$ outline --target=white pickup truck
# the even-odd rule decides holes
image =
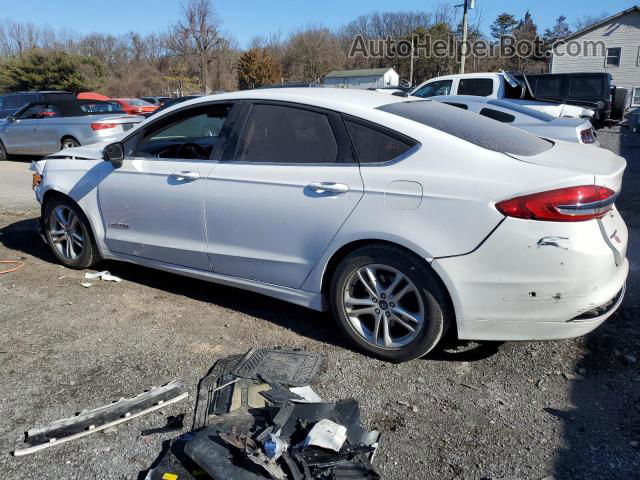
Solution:
[[[559,103],[540,101],[527,98],[527,88],[509,74],[504,72],[498,73],[475,73],[450,75],[433,78],[419,85],[408,93],[412,96],[417,96],[425,98],[444,95],[468,95],[493,98],[515,103],[556,117],[591,118],[595,114],[594,110],[578,106]]]

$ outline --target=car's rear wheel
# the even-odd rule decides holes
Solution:
[[[8,154],[4,145],[0,140],[0,161],[3,161],[8,159]]]
[[[85,215],[77,205],[65,197],[56,197],[45,204],[43,221],[46,238],[54,254],[65,266],[76,269],[88,268],[99,261],[99,254],[91,233],[90,227]]]
[[[342,329],[355,345],[373,355],[386,360],[400,362],[424,356],[438,344],[453,321],[447,293],[436,275],[422,259],[400,248],[386,245],[374,245],[361,248],[348,255],[338,266],[333,276],[330,294],[333,313]]]
[[[61,145],[62,149],[69,148],[74,148],[80,146],[80,144],[78,141],[71,137],[67,137],[62,140]]]

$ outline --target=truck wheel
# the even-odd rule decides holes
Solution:
[[[626,110],[629,91],[625,88],[616,88],[614,92],[613,102],[612,107],[612,119],[619,120],[623,119],[625,110]]]

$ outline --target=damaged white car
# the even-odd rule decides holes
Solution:
[[[606,150],[566,142],[543,139],[494,120],[436,102],[381,95],[377,92],[309,88],[258,90],[203,97],[170,108],[128,132],[121,142],[65,150],[36,164],[35,190],[42,207],[43,233],[57,258],[70,268],[88,268],[101,259],[120,260],[258,292],[317,310],[331,310],[344,333],[359,347],[378,357],[398,362],[419,357],[433,349],[448,332],[461,339],[484,340],[561,339],[585,334],[604,322],[621,304],[627,273],[627,229],[613,203],[621,189],[625,160]]]

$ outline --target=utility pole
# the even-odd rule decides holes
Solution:
[[[467,50],[466,48],[467,44],[468,26],[468,9],[472,9],[475,8],[475,0],[464,0],[464,3],[455,7],[463,6],[463,34],[461,50],[461,56],[460,73],[463,74],[465,73],[465,63]]]
[[[413,82],[414,64],[414,36],[412,33],[411,42],[410,63],[410,75],[409,82],[411,87],[413,86]]]
[[[461,58],[460,73],[463,74],[465,73],[466,47],[467,38],[468,22],[468,0],[464,0],[463,13],[463,33],[461,53]]]

